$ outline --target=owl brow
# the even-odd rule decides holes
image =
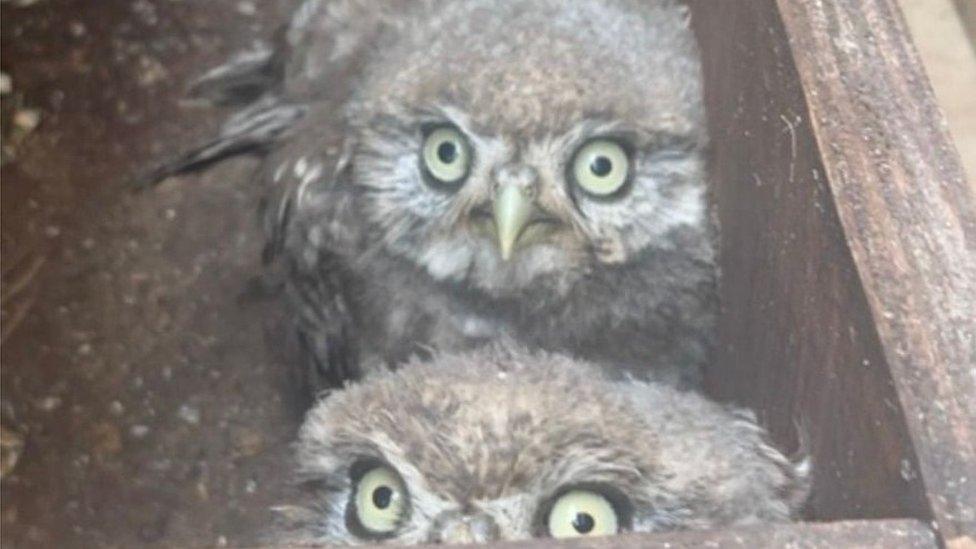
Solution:
[[[595,133],[611,131],[618,131],[624,129],[637,129],[626,121],[621,119],[612,112],[591,112],[586,115],[582,123],[577,127],[588,133]]]
[[[642,148],[646,147],[669,146],[676,144],[698,145],[698,138],[693,132],[675,131],[657,126],[642,124],[637,124],[621,118],[615,113],[607,111],[595,111],[586,113],[584,120],[565,134],[568,138],[577,135],[585,138],[601,136],[612,137],[616,136],[629,140],[635,147]]]
[[[302,493],[314,495],[325,494],[332,494],[343,491],[347,487],[348,483],[344,480],[343,475],[332,473],[321,474],[311,478],[301,478],[297,480],[297,487]]]
[[[597,484],[607,484],[624,487],[638,484],[645,476],[636,462],[625,466],[625,462],[635,457],[620,449],[606,451],[599,460],[594,461],[592,455],[587,455],[588,459],[583,460],[574,452],[567,453],[562,459],[557,460],[552,468],[556,470],[562,469],[561,474],[556,475],[550,482],[555,481],[554,490],[566,485]],[[605,445],[600,446],[606,450]]]
[[[653,127],[644,127],[631,124],[625,121],[601,117],[594,117],[566,133],[567,138],[587,139],[595,137],[604,137],[618,140],[639,150],[674,149],[690,152],[697,147],[698,141],[694,135],[687,133],[675,132]]]
[[[453,122],[454,119],[440,109],[431,107],[415,107],[410,109],[410,114],[413,118],[413,120],[420,120],[421,124],[439,123],[440,122],[449,121]]]
[[[376,114],[369,118],[368,124],[363,125],[362,130],[371,132],[377,135],[387,137],[398,137],[404,130],[410,126],[411,120],[406,116],[388,112],[382,112]]]
[[[371,461],[387,464],[388,461],[381,447],[375,442],[359,434],[347,434],[346,436],[336,435],[337,440],[330,444],[329,451],[333,456],[346,456],[343,460],[343,465],[342,469],[345,473],[349,473],[354,466],[361,463]]]
[[[590,485],[601,485],[614,486],[621,490],[626,491],[624,487],[630,486],[634,485],[642,479],[640,472],[635,469],[620,467],[596,467],[583,471],[573,475],[563,485],[581,486]]]
[[[413,123],[419,122],[420,126],[448,123],[458,127],[466,134],[470,136],[480,134],[482,129],[475,127],[470,119],[461,108],[449,106],[414,106],[406,109],[414,119]]]
[[[606,135],[619,129],[621,123],[605,117],[585,118],[583,121],[572,126],[560,134],[558,134],[557,141],[570,145],[575,144],[597,137]]]
[[[695,136],[688,134],[657,130],[652,130],[644,133],[640,147],[643,149],[658,150],[665,149],[686,153],[690,153],[698,148],[698,141]]]
[[[295,486],[304,491],[321,492],[319,491],[333,492],[340,491],[346,488],[348,484],[348,468],[344,467],[337,471],[317,468],[301,467],[295,472],[293,481]]]
[[[595,138],[604,138],[619,142],[622,146],[636,149],[642,149],[644,144],[647,140],[647,133],[640,128],[633,126],[622,121],[606,120],[589,120],[567,132],[562,136],[565,141],[571,143],[582,143]]]

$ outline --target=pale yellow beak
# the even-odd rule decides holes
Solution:
[[[529,221],[534,208],[534,201],[530,195],[530,191],[516,185],[502,185],[497,192],[493,206],[495,223],[500,253],[504,261],[509,260],[518,240]]]

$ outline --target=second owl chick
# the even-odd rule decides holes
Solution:
[[[807,463],[793,463],[765,441],[764,434],[749,411],[721,406],[698,396],[655,383],[606,380],[596,367],[558,355],[532,354],[499,346],[464,355],[440,355],[425,363],[415,362],[396,372],[378,374],[320,401],[310,412],[300,434],[298,456],[300,476],[319,488],[304,505],[282,509],[291,522],[283,541],[295,543],[361,543],[389,540],[400,543],[458,542],[608,535],[626,531],[643,532],[712,528],[791,519],[807,495]]]

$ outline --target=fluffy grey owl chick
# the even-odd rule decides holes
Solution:
[[[764,440],[764,434],[750,411],[720,406],[696,394],[649,382],[607,380],[596,367],[566,357],[495,347],[462,355],[438,354],[430,361],[410,363],[396,372],[381,373],[323,398],[308,414],[297,445],[300,477],[314,487],[303,504],[280,509],[287,518],[283,541],[297,543],[362,543],[388,539],[396,543],[462,542],[711,528],[786,520],[794,517],[807,494],[809,462],[792,463]]]
[[[245,55],[208,76],[198,88],[221,101],[266,94],[229,122],[220,139],[183,160],[187,164],[252,145],[271,146],[263,177],[278,193],[269,215],[271,246],[289,264],[291,288],[315,376],[334,382],[397,363],[422,349],[464,350],[500,337],[512,337],[529,346],[581,356],[620,371],[693,385],[711,344],[716,306],[714,248],[707,207],[702,148],[706,140],[698,53],[685,8],[670,0],[371,0],[305,1],[274,53]]]

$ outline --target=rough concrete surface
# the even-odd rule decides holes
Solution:
[[[136,172],[210,134],[223,113],[179,102],[187,81],[229,54],[270,36],[294,0],[32,0],[1,2],[3,152],[0,233],[2,240],[2,366],[3,474],[1,521],[3,547],[98,547],[234,545],[255,542],[271,519],[270,509],[286,490],[288,445],[301,417],[286,349],[280,301],[262,275],[257,207],[261,191],[248,181],[255,159],[235,159],[197,176],[170,180],[152,192],[132,193],[125,185]]]

